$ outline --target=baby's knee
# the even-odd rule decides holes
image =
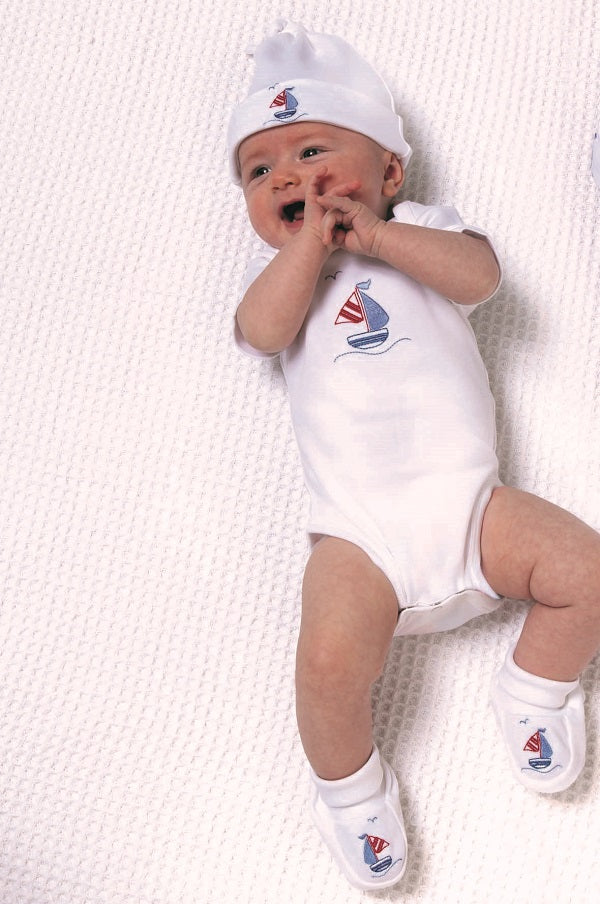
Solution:
[[[353,689],[358,693],[369,688],[382,673],[385,660],[384,652],[371,648],[366,638],[345,637],[338,632],[333,632],[329,637],[325,631],[316,637],[299,639],[296,667],[296,680],[309,687],[316,693],[336,693]]]
[[[397,601],[393,588],[384,574],[361,549],[348,542],[334,538],[324,538],[315,548],[307,566],[303,588],[302,622],[297,654],[297,680],[317,693],[320,688],[333,691],[343,688],[363,689],[371,685],[381,674],[397,621]]]

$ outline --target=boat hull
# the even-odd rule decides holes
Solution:
[[[551,758],[529,758],[529,765],[536,770],[540,770],[546,768],[551,765]]]
[[[365,332],[349,336],[347,340],[351,347],[358,349],[365,349],[374,348],[384,343],[389,335],[389,329],[385,328],[380,330]]]
[[[375,863],[370,865],[371,871],[376,874],[385,872],[391,867],[392,863],[392,857],[388,855],[388,856],[382,858]]]

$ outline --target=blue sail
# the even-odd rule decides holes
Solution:
[[[551,758],[553,753],[553,749],[543,733],[544,729],[540,729],[540,737],[541,747],[540,756],[543,758]]]
[[[533,769],[540,770],[545,770],[551,765],[552,761],[553,750],[544,733],[546,729],[540,727],[534,736],[530,738],[524,749],[537,752],[540,755],[529,759],[529,764]]]
[[[375,331],[383,329],[389,321],[389,317],[385,310],[371,297],[364,291],[370,287],[371,281],[370,279],[362,283],[357,283],[356,288],[358,289],[364,308],[367,321],[367,326],[369,331]]]
[[[364,861],[367,865],[372,866],[378,862],[377,857],[372,849],[367,836],[360,836],[361,839],[365,838],[363,851]]]

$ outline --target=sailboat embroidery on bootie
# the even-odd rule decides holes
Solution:
[[[548,773],[562,767],[558,764],[552,766],[552,759],[554,751],[545,735],[546,728],[538,728],[536,732],[528,739],[523,750],[537,755],[529,758],[529,766],[522,767],[522,771],[529,771],[529,769],[538,772]]]
[[[411,341],[408,337],[400,338],[380,352],[372,352],[368,351],[383,345],[389,337],[389,331],[387,327],[389,320],[389,315],[378,302],[366,293],[371,285],[371,279],[357,283],[353,291],[339,311],[335,324],[364,324],[366,330],[347,336],[347,342],[353,350],[336,356],[334,362],[345,355],[358,353],[369,354],[383,354],[402,341]]]
[[[375,875],[382,875],[387,873],[392,866],[399,862],[400,858],[394,861],[392,857],[387,854],[383,857],[379,857],[383,850],[389,847],[389,842],[379,837],[365,834],[358,836],[360,840],[364,840],[363,857],[365,863]]]

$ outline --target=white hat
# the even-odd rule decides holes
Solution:
[[[278,22],[279,32],[264,39],[250,55],[254,57],[255,71],[248,97],[234,109],[229,125],[227,138],[231,176],[234,183],[241,184],[237,149],[244,139],[259,131],[301,121],[317,121],[339,126],[364,134],[396,154],[405,169],[413,152],[403,136],[402,118],[395,112],[393,98],[386,84],[371,66],[345,41],[332,35],[309,32],[301,25],[290,22]]]

